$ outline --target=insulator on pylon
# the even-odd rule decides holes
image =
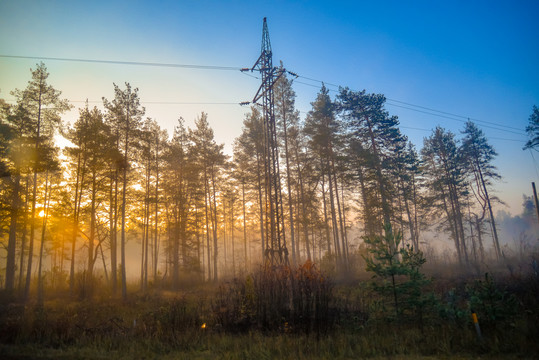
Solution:
[[[300,76],[295,73],[287,70],[286,71],[287,73],[297,78]]]

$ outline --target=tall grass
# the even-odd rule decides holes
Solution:
[[[6,301],[0,301],[0,358],[16,358],[25,354],[29,358],[91,358],[288,359],[335,359],[398,356],[411,357],[430,356],[434,358],[453,356],[518,356],[522,358],[534,358],[539,352],[537,341],[539,318],[539,283],[536,275],[508,278],[457,279],[447,283],[434,280],[432,290],[437,303],[426,308],[423,328],[405,318],[397,320],[384,317],[380,305],[385,300],[364,282],[336,284],[329,280],[312,264],[308,263],[294,269],[284,268],[263,269],[244,278],[214,286],[206,286],[181,293],[149,292],[136,294],[126,302],[108,297],[81,300],[60,297],[40,305],[36,303],[23,304]],[[484,334],[481,340],[476,335],[470,312],[473,305]]]

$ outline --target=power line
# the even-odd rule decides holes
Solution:
[[[415,130],[420,131],[428,132],[432,132],[432,129],[428,129],[422,128],[412,127],[399,125],[399,128]],[[517,142],[521,143],[525,143],[525,141],[520,140],[516,139],[512,139],[495,137],[489,137],[489,139],[499,140],[506,141]]]
[[[468,120],[472,120],[479,123],[493,124],[497,126],[500,126],[505,128],[517,130],[522,132],[522,130],[518,128],[500,124],[495,123],[481,120],[460,115],[447,112],[434,109],[418,105],[416,105],[406,102],[393,99],[387,98],[387,100],[398,103],[419,108],[444,114]]]
[[[468,122],[467,121],[447,116],[441,114],[437,114],[408,107],[400,105],[388,103],[388,105],[406,109],[434,116],[437,116],[443,118],[464,123]],[[511,133],[518,135],[524,135],[524,133],[522,133],[510,130],[498,128],[494,126],[486,125],[482,125],[482,127],[494,129],[500,131]],[[495,126],[499,126],[501,125],[497,125]]]
[[[308,80],[321,83],[325,85],[333,86],[339,88],[343,86],[335,84],[334,84],[311,78],[300,75],[298,75],[296,76],[307,80]]]
[[[24,59],[39,60],[62,61],[76,62],[95,63],[113,64],[120,65],[125,65],[146,66],[157,67],[180,68],[192,69],[211,70],[229,70],[238,71],[242,69],[239,67],[222,66],[208,65],[188,64],[166,63],[144,62],[123,61],[109,60],[91,59],[69,58],[47,57],[27,56],[7,55],[0,54],[0,57],[5,58]]]
[[[518,142],[523,144],[526,142],[521,140],[515,139],[500,138],[496,137],[489,137],[489,139],[501,140],[506,141]]]
[[[484,125],[482,126],[491,128],[502,131],[509,131],[504,129],[507,129],[510,129],[520,131],[519,133],[513,132],[514,133],[520,135],[524,134],[522,130],[518,128],[492,122],[477,119],[444,111],[439,110],[394,99],[386,98],[387,101],[408,105],[416,108],[405,107],[401,106],[400,107],[413,111],[425,113],[430,115],[463,122],[470,120],[483,124],[489,124],[490,126]],[[317,82],[326,85],[341,88],[342,86],[335,84],[312,78],[301,75],[297,75],[298,78],[302,78],[311,81]],[[310,84],[304,82],[294,81],[296,82],[305,85],[313,87],[319,87],[318,85]],[[436,113],[428,113],[417,109],[429,110]],[[496,126],[503,128],[503,129],[495,128],[491,126]],[[390,105],[396,106],[400,105],[392,104]],[[335,91],[337,90],[329,89],[331,91]],[[465,120],[458,120],[460,119],[467,119]],[[390,103],[388,102],[388,106]]]
[[[246,74],[245,75],[255,79],[260,80],[260,77],[259,77],[255,75],[250,74],[244,71],[242,71],[242,74]]]
[[[426,132],[432,132],[432,129],[421,128],[415,127],[405,126],[401,124],[398,125],[399,129],[408,129]],[[516,139],[512,139],[496,137],[488,137],[488,139],[517,142],[521,143],[525,143],[525,141]],[[299,110],[298,111],[303,114],[308,114],[308,112],[307,112]]]
[[[178,102],[156,101],[140,101],[141,104],[162,105],[240,105],[240,102]],[[103,100],[67,100],[71,103],[85,103],[87,102],[93,104],[101,104]],[[15,102],[17,100],[9,99],[5,101],[11,102]]]
[[[109,60],[70,58],[46,57],[11,55],[0,54],[1,58],[27,59],[38,60],[65,61],[75,62],[96,63],[143,66],[178,68],[208,70],[214,70],[241,71],[248,76],[252,77],[259,80],[260,78],[243,71],[245,68],[238,67],[207,65],[168,63],[142,62]],[[472,118],[411,103],[389,98],[386,98],[389,105],[403,108],[409,110],[414,111],[455,121],[465,122],[471,120],[482,124],[482,126],[500,131],[510,132],[519,135],[524,135],[524,132],[517,128],[492,122]],[[149,104],[186,105],[230,105],[239,103],[213,103],[195,102],[191,103],[183,102],[143,102]],[[295,77],[339,88],[343,86],[308,77],[294,73]],[[317,88],[320,86],[295,80],[294,82],[308,86]],[[407,105],[408,107],[390,103],[392,102]],[[423,111],[418,109],[428,110],[429,112]],[[337,90],[329,89],[332,92]],[[517,130],[512,131],[506,129]]]
[[[411,127],[399,125],[399,128],[409,129],[421,131],[429,132],[433,131],[431,129],[427,129],[421,128]]]
[[[387,98],[385,99],[388,100],[387,105],[402,108],[413,111],[426,114],[464,123],[472,119],[457,115],[420,106],[418,106],[404,102]],[[477,122],[481,122],[489,124],[495,124],[495,126],[482,124],[482,127],[494,129],[500,131],[509,132],[518,135],[525,135],[524,132],[518,132],[500,128],[498,127],[505,127],[505,128],[518,130],[518,128],[512,127],[484,121],[473,119]],[[409,104],[410,106],[414,106],[432,111],[438,112],[440,114],[425,111],[401,105],[390,103],[392,102],[396,102],[404,104]],[[295,80],[294,83],[297,83],[312,87],[318,88],[319,86]],[[335,91],[337,90],[329,89],[329,91]],[[458,119],[460,118],[468,119],[466,120]]]

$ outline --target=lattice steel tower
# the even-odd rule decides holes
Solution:
[[[265,227],[266,241],[264,254],[267,262],[272,265],[289,265],[288,252],[286,245],[281,188],[279,169],[279,160],[277,136],[274,111],[274,98],[273,87],[275,83],[285,71],[272,66],[272,51],[266,18],[264,18],[261,51],[261,55],[250,70],[253,71],[257,70],[261,73],[262,82],[252,102],[262,106],[263,111],[264,131],[265,136],[264,140],[265,184]]]

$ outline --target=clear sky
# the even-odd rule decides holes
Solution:
[[[286,68],[303,76],[354,89],[385,94],[389,100],[387,108],[391,114],[399,116],[403,132],[421,149],[423,138],[438,124],[458,134],[464,123],[436,115],[418,106],[412,111],[407,103],[463,116],[476,120],[500,155],[495,162],[504,180],[496,186],[498,196],[507,203],[509,212],[520,213],[523,193],[531,195],[531,181],[539,182],[538,170],[530,154],[521,150],[526,137],[523,131],[534,104],[539,105],[539,1],[278,1],[52,1],[0,0],[0,55],[9,55],[244,67],[251,67],[259,56],[263,18],[267,16],[275,64],[282,60]],[[86,98],[100,107],[101,96],[113,97],[113,82],[120,84],[127,82],[138,88],[148,116],[154,118],[170,132],[181,115],[190,126],[201,111],[207,112],[218,142],[225,143],[229,152],[233,140],[241,131],[241,123],[248,109],[235,104],[251,100],[259,85],[259,80],[236,71],[204,70],[73,62],[45,61],[51,75],[49,81],[79,108]],[[0,97],[12,101],[10,90],[24,88],[37,61],[0,57]],[[297,78],[295,85],[298,109],[305,114],[316,96],[320,83]],[[76,108],[64,118],[72,122],[77,116]],[[172,102],[185,104],[158,104],[154,102]]]

